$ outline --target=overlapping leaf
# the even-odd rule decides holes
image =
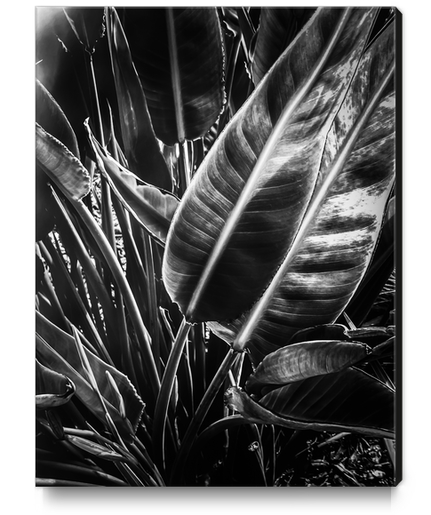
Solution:
[[[65,7],[64,10],[65,16],[78,40],[84,47],[87,52],[93,53],[98,40],[104,35],[104,12],[103,7],[82,8],[80,7]]]
[[[196,308],[190,317],[193,321],[234,319],[249,308],[260,296],[280,264],[300,226],[318,179],[326,137],[356,69],[375,13],[372,9],[356,9],[347,12],[323,8],[318,10],[291,47],[287,49],[214,145],[192,181],[175,216],[169,235],[164,262],[164,280],[170,294],[185,313],[205,265],[261,154],[266,155],[252,195]],[[285,124],[276,126],[278,121],[300,95],[299,105]],[[315,69],[321,70],[315,82],[311,77]]]
[[[95,139],[86,123],[89,140],[95,155],[98,162],[99,169],[109,181],[119,199],[127,210],[139,221],[148,232],[160,242],[164,244],[166,239],[171,220],[178,206],[179,202],[178,198],[172,194],[149,184],[143,183],[136,176],[113,159],[107,152],[103,150]]]
[[[70,378],[76,386],[76,395],[101,421],[106,422],[103,408],[96,393],[91,385],[78,353],[74,338],[57,327],[39,313],[37,313],[36,328],[38,337],[36,346],[37,356],[41,363]],[[124,438],[129,438],[131,433],[135,431],[140,420],[144,405],[133,386],[125,375],[103,361],[90,351],[85,350],[85,352],[107,407],[108,411]],[[125,411],[127,418],[123,418],[118,408],[118,397],[114,394],[109,380],[106,375],[107,370],[115,380],[124,401]]]
[[[394,95],[392,82],[385,91],[381,100],[362,132],[346,164],[330,190],[306,237],[277,290],[271,303],[251,339],[249,347],[256,365],[266,355],[278,348],[287,344],[295,332],[302,328],[334,322],[352,297],[368,266],[378,239],[387,200],[393,187],[395,150],[394,145]],[[393,26],[389,28],[372,46],[362,60],[352,85],[328,136],[322,163],[330,163],[382,77],[393,63],[394,40]],[[221,334],[223,338],[233,340],[245,317],[230,325],[226,324]],[[324,179],[328,168],[323,168],[322,175]],[[219,326],[213,325],[214,330],[218,332]]]
[[[79,152],[77,140],[72,128],[64,113],[56,101],[40,81],[36,80],[36,122],[48,132],[65,145],[75,156],[79,158]],[[43,171],[42,167],[37,165],[36,168],[36,197],[37,201],[36,206],[37,210],[36,215],[36,239],[38,240],[45,236],[54,227],[54,220],[55,204],[51,196],[51,190],[47,185],[48,177]]]
[[[262,7],[260,17],[259,27],[253,57],[251,69],[251,73],[254,84],[258,84],[273,64],[292,41],[311,16],[314,10],[310,8],[272,8]]]
[[[154,8],[142,9],[124,10],[122,20],[135,65],[142,83],[156,135],[168,146],[184,139],[193,139],[203,136],[215,122],[221,111],[224,98],[223,81],[224,58],[220,22],[215,8]]]
[[[274,389],[262,397],[255,400],[250,397],[241,388],[232,387],[227,390],[225,397],[227,404],[251,422],[277,425],[295,429],[306,429],[320,431],[347,431],[377,437],[393,438],[394,434],[395,397],[393,391],[380,382],[363,372],[352,368],[348,368],[338,373],[319,376],[303,380]]]
[[[145,96],[131,56],[129,46],[119,19],[116,10],[108,7],[107,14],[108,40],[110,51],[120,115],[120,123],[125,152],[130,170],[139,177],[149,183],[169,191],[172,189],[172,182],[152,126]]]

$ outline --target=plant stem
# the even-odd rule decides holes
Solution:
[[[135,299],[122,269],[114,252],[105,235],[87,209],[81,201],[72,201],[73,205],[97,243],[123,295],[125,303],[134,327],[145,358],[144,365],[148,374],[148,380],[153,391],[154,399],[158,394],[160,386],[160,382],[151,349],[150,337],[147,330],[144,325]]]
[[[165,424],[167,416],[167,410],[178,368],[191,325],[183,318],[182,322],[177,334],[176,339],[169,357],[162,380],[160,389],[155,408],[154,420],[152,436],[158,463],[164,468],[165,463],[164,448],[164,442]]]
[[[173,465],[170,480],[171,486],[176,485],[183,472],[183,470],[200,427],[211,406],[231,367],[240,355],[231,348],[224,359],[201,401],[183,439],[179,452]]]

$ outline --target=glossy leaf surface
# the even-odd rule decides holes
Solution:
[[[170,191],[172,187],[172,181],[155,135],[148,110],[146,99],[135,67],[132,59],[128,43],[115,8],[107,8],[108,38],[120,116],[119,120],[128,166],[132,172],[145,181]]]
[[[309,231],[284,277],[250,341],[250,351],[256,365],[264,356],[285,345],[299,329],[334,322],[348,303],[365,273],[378,240],[387,201],[392,190],[394,178],[395,139],[394,101],[393,82],[386,90],[380,102],[361,133],[347,163],[329,191]],[[323,163],[329,163],[358,117],[379,81],[393,63],[393,28],[389,28],[374,44],[365,55],[341,109],[329,133],[323,156]],[[232,342],[245,316],[233,323],[225,324],[221,334]],[[322,174],[324,178],[327,168],[323,168]]]
[[[185,312],[211,252],[244,188],[254,188],[251,197],[233,232],[192,317],[193,321],[234,319],[249,308],[260,296],[280,264],[299,227],[319,178],[321,158],[327,135],[358,64],[374,15],[374,10],[358,9],[347,12],[322,8],[312,18],[296,41],[282,56],[218,139],[192,181],[174,218],[169,235],[164,262],[164,280],[169,293]],[[253,185],[247,183],[261,155],[258,174]]]
[[[224,101],[223,78],[224,55],[220,23],[215,8],[154,8],[125,10],[122,14],[122,21],[136,67],[144,90],[156,135],[167,145],[172,145],[184,139],[193,139],[203,136],[218,118]]]
[[[372,350],[363,343],[343,341],[326,340],[315,340],[286,346],[266,356],[248,380],[246,384],[247,391],[252,391],[254,383],[273,384],[287,384],[311,377],[338,372],[343,369],[365,358]]]
[[[238,387],[230,387],[225,394],[225,400],[230,407],[236,410],[247,419],[253,422],[278,425],[294,429],[309,429],[319,431],[349,431],[371,436],[393,438],[394,424],[394,393],[382,383],[361,371],[352,368],[348,368],[338,373],[320,376],[300,381],[274,389],[259,399],[254,400]]]

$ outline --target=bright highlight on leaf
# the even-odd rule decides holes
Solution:
[[[266,356],[246,383],[247,390],[252,392],[254,383],[273,384],[287,384],[311,377],[338,372],[343,369],[363,359],[371,352],[371,348],[365,344],[357,342],[316,340],[294,344],[282,348]]]
[[[199,169],[186,193],[176,214],[170,230],[163,266],[164,281],[171,296],[191,321],[223,321],[236,318],[249,309],[262,294],[280,264],[299,228],[320,177],[321,157],[328,133],[358,65],[375,14],[373,10],[358,9],[346,12],[322,8],[309,22],[294,45],[288,48],[218,139]],[[193,296],[205,272],[205,283],[197,300]],[[299,60],[302,66],[294,65]]]

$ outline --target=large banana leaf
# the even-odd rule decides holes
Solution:
[[[257,328],[250,339],[249,346],[255,364],[278,347],[286,345],[295,332],[305,327],[334,322],[350,300],[366,271],[378,240],[387,201],[393,187],[395,150],[394,145],[394,99],[393,82],[384,91],[383,97],[362,131],[349,159],[327,195],[306,237],[303,241]],[[330,162],[376,88],[379,81],[393,63],[394,40],[393,25],[375,41],[363,58],[351,87],[327,138],[322,160],[323,165]],[[213,329],[229,341],[233,341],[236,333],[246,317],[221,329],[219,325],[213,325]],[[321,175],[325,178],[325,167]]]
[[[224,54],[220,22],[215,8],[153,8],[151,9],[125,9],[122,18],[123,24],[137,70],[142,83],[156,135],[166,144],[171,145],[185,139],[193,139],[203,136],[215,122],[221,111],[224,98],[223,78]]]
[[[232,387],[227,390],[225,397],[227,404],[251,422],[277,425],[295,429],[309,429],[319,431],[348,431],[376,437],[393,438],[395,408],[393,391],[383,384],[362,371],[348,368],[340,372],[306,379],[274,389],[259,399],[252,399],[240,388]]]
[[[110,51],[120,116],[120,123],[124,149],[130,170],[139,177],[147,182],[170,191],[172,187],[172,181],[165,161],[161,153],[159,145],[153,130],[145,96],[135,68],[132,59],[127,40],[115,9],[107,7],[107,34]]]
[[[166,289],[191,321],[224,320],[236,318],[251,307],[262,294],[287,252],[306,212],[320,176],[322,155],[328,133],[356,70],[375,14],[373,9],[340,10],[323,8],[318,10],[295,41],[284,53],[218,139],[192,181],[175,216],[168,237],[163,270]],[[213,256],[230,222],[233,233],[221,250],[200,299],[193,304],[193,297],[207,263]],[[244,212],[239,212],[239,223],[232,222],[232,213],[239,210],[244,205]]]

